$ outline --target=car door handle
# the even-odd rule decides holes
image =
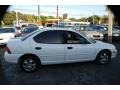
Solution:
[[[43,48],[39,47],[35,47],[36,50],[41,50]]]
[[[73,47],[67,47],[67,49],[73,49]]]

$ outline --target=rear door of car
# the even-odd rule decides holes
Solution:
[[[63,43],[62,45],[61,32],[58,30],[48,30],[50,31],[45,31],[37,35],[33,38],[33,43],[31,43],[33,51],[33,53],[37,55],[41,59],[41,63],[44,64],[51,64],[64,63],[65,52],[64,45]]]

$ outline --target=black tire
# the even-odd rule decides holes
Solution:
[[[32,56],[25,56],[21,58],[20,62],[20,66],[23,71],[28,72],[33,72],[38,70],[41,64],[40,63],[40,62],[36,57]]]
[[[110,53],[109,51],[101,51],[97,56],[96,60],[95,61],[99,64],[105,64],[109,63],[111,58]]]

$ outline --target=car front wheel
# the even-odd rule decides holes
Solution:
[[[111,58],[110,57],[110,53],[106,51],[103,51],[99,53],[96,59],[97,63],[101,64],[105,64],[109,62]]]

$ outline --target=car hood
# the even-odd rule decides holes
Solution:
[[[97,35],[101,35],[102,33],[94,31],[83,31],[87,34]]]
[[[101,41],[96,40],[95,46],[98,48],[105,49],[115,49],[115,46],[112,44]]]

